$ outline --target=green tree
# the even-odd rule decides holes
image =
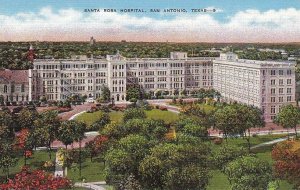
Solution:
[[[53,141],[57,138],[58,134],[58,130],[60,126],[61,123],[59,118],[58,115],[57,111],[48,111],[41,113],[38,118],[34,122],[34,126],[33,132],[36,139],[39,140],[40,143],[44,143],[47,146],[49,155],[49,159],[51,159],[51,145]]]
[[[127,137],[121,138],[116,146],[108,151],[105,157],[106,163],[105,165],[107,182],[116,186],[126,179],[130,175],[138,176],[138,166],[140,161],[144,158],[147,153],[148,149],[148,142],[146,138],[142,136],[138,135],[128,135]]]
[[[145,189],[203,189],[207,186],[209,177],[208,173],[209,173],[208,165],[209,161],[208,156],[210,154],[210,150],[208,146],[200,142],[196,144],[191,144],[187,141],[183,144],[173,144],[169,143],[165,144],[160,144],[152,148],[149,154],[144,158],[140,164],[139,169],[140,174],[142,183]]]
[[[135,118],[139,118],[143,119],[146,118],[146,112],[145,114],[144,110],[137,108],[131,108],[127,109],[124,111],[123,120],[125,122],[131,119]]]
[[[36,110],[32,110],[27,108],[23,108],[20,112],[17,118],[18,122],[18,124],[21,128],[25,129],[26,128],[30,129],[33,128],[34,124],[34,122],[38,117],[38,112]]]
[[[101,94],[100,99],[97,99],[98,102],[109,102],[111,97],[110,98],[111,93],[108,87],[104,85],[101,87]]]
[[[141,92],[138,85],[134,85],[136,86],[129,86],[126,91],[126,100],[129,101],[133,99],[138,100],[142,98],[141,96]]]
[[[260,160],[260,159],[254,157],[250,157],[248,156],[246,157],[238,158],[227,165],[225,169],[225,172],[228,176],[229,181],[231,185],[231,189],[236,190],[263,190],[267,189],[269,183],[272,179],[272,169],[268,162]]]
[[[290,104],[289,105],[283,106],[280,110],[280,111],[277,115],[274,121],[276,123],[280,125],[284,128],[290,129],[289,128],[296,130],[295,131],[296,137],[297,139],[297,125],[299,124],[300,112],[299,108],[294,106]]]
[[[239,114],[237,110],[238,109],[235,109],[234,105],[227,105],[217,110],[214,114],[214,126],[218,129],[222,131],[225,136],[226,141],[228,136],[228,135],[237,133],[236,128],[235,126],[239,124],[240,122]]]
[[[90,130],[96,130],[98,131],[104,128],[104,126],[108,124],[111,121],[108,113],[101,111],[96,113],[98,114],[97,115],[98,119],[89,127],[87,128]]]
[[[6,176],[7,180],[8,180],[10,172],[10,167],[12,167],[16,165],[17,161],[16,154],[14,150],[13,149],[13,144],[10,142],[1,142],[0,145],[0,168],[2,168],[4,173],[6,174]]]
[[[223,145],[218,149],[214,152],[213,157],[213,162],[216,167],[222,171],[224,171],[225,168],[228,163],[236,159],[246,155],[247,153],[245,149],[241,147],[225,144],[227,145]]]
[[[81,176],[82,166],[82,141],[85,137],[84,132],[85,134],[86,128],[86,124],[82,122],[74,121],[73,123],[74,137],[74,141],[79,143],[79,176]]]
[[[237,123],[236,128],[237,126],[237,131],[241,131],[246,138],[246,139],[248,146],[248,150],[250,153],[251,143],[250,141],[251,137],[250,128],[259,128],[264,126],[264,120],[262,116],[262,113],[260,109],[252,106],[243,105],[239,104],[236,104],[235,106],[238,111],[240,121]]]

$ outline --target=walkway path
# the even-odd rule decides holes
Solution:
[[[268,145],[272,145],[286,140],[289,138],[287,137],[283,138],[281,138],[266,142],[256,145],[251,147],[251,149],[253,149],[261,147]]]
[[[63,166],[62,168],[63,164],[62,161],[59,160],[59,151],[56,152],[55,168],[55,172],[54,176],[63,176]]]
[[[74,186],[79,187],[83,187],[95,190],[105,190],[105,187],[102,186],[107,184],[105,183],[107,182],[103,181],[101,182],[97,182],[81,183],[78,182],[74,184],[76,185]]]

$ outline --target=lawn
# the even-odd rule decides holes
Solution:
[[[30,166],[30,168],[35,169],[42,169],[42,165],[47,161],[49,160],[48,152],[46,151],[34,151],[34,153],[31,158],[30,157],[27,161],[27,166]],[[20,157],[17,162],[16,166],[10,168],[10,174],[13,175],[21,171],[21,169],[24,165],[24,158],[22,157]],[[52,161],[54,162],[55,160],[55,154],[54,150],[51,154]],[[1,177],[5,176],[5,172],[4,174],[2,170],[0,170],[0,177]]]
[[[154,109],[152,110],[145,110],[145,112],[147,116],[147,118],[156,119],[161,119],[168,123],[170,123],[176,121],[178,118],[178,114],[168,111],[162,111],[158,109]],[[85,122],[87,125],[91,125],[92,124],[99,119],[99,113],[102,111],[96,111],[98,112],[90,113],[84,113],[75,118],[77,119],[76,120]],[[111,120],[119,123],[122,122],[123,114],[123,112],[117,111],[110,111],[109,114]]]
[[[88,157],[82,164],[82,172],[81,170],[82,175],[81,175],[85,180],[85,182],[93,182],[104,181],[104,164],[103,162],[99,162],[96,157],[93,159],[93,163]],[[75,182],[82,182],[82,181],[79,175],[79,165],[78,165],[71,168],[68,168],[67,175],[68,178]]]
[[[212,190],[219,189],[228,190],[230,189],[230,185],[226,175],[220,171],[218,170],[213,170],[211,173],[212,177],[210,180],[209,186],[208,186],[207,190]],[[273,162],[271,155],[271,152],[274,145],[267,145],[269,146],[260,147],[252,150],[252,153],[256,154],[257,157],[270,163],[271,165]],[[286,135],[267,135],[265,136],[261,136],[253,137],[251,138],[252,144],[252,146],[255,145],[265,142],[273,140],[284,136]],[[234,144],[238,146],[248,147],[247,146],[247,144],[246,144],[244,139],[240,138],[230,138],[232,139],[228,139],[228,144]],[[291,184],[284,180],[280,180],[279,183],[279,190],[291,190],[293,189]],[[214,145],[213,144],[212,149],[216,149],[218,145]],[[227,142],[222,142],[225,143]]]

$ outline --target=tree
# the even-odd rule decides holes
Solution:
[[[225,173],[228,175],[228,179],[231,185],[231,189],[238,190],[251,190],[255,189],[260,190],[264,190],[268,188],[268,184],[272,179],[272,169],[268,163],[257,158],[248,156],[238,158],[228,164],[225,169]]]
[[[34,126],[35,126],[33,130],[35,134],[35,138],[39,139],[46,145],[48,149],[49,155],[49,159],[51,159],[51,145],[58,135],[58,130],[59,128],[61,123],[59,118],[58,115],[57,111],[47,111],[42,113],[41,113],[38,119],[34,121]]]
[[[138,170],[139,162],[144,158],[147,153],[148,149],[148,142],[146,138],[140,135],[128,135],[127,137],[121,138],[115,148],[110,149],[106,154],[105,159],[106,161],[105,168],[107,172],[106,178],[107,182],[116,186],[126,179],[130,175],[138,176]]]
[[[23,167],[21,172],[15,175],[14,178],[3,184],[0,184],[0,188],[1,190],[22,189],[50,189],[54,190],[63,189],[70,189],[72,184],[71,181],[66,178],[62,177],[55,177],[51,174],[49,174],[42,170],[30,170],[26,167]]]
[[[138,85],[134,85],[136,86],[131,86],[127,87],[126,94],[126,98],[127,102],[129,99],[129,101],[133,99],[138,100],[142,98],[140,89]]]
[[[299,189],[300,187],[300,147],[300,142],[298,141],[286,141],[279,143],[273,148],[272,153],[272,158],[274,161],[273,167],[274,169],[275,176],[281,179],[284,179],[293,184],[295,189]]]
[[[129,108],[131,109],[127,109],[124,111],[123,120],[125,122],[131,119],[136,118],[140,118],[142,119],[146,118],[146,112],[145,114],[144,110],[137,108]]]
[[[235,125],[236,125],[240,123],[239,116],[237,109],[235,109],[233,105],[228,105],[217,110],[214,114],[214,126],[218,129],[222,131],[225,136],[226,141],[228,136],[228,135],[237,133]]]
[[[217,165],[217,168],[224,172],[226,165],[230,162],[236,159],[246,155],[246,151],[244,148],[225,144],[227,145],[222,145],[213,155],[213,162],[216,167]]]
[[[101,88],[101,95],[99,99],[96,100],[101,103],[102,102],[109,102],[111,97],[110,96],[111,94],[109,88],[107,86],[103,85]]]
[[[68,120],[70,121],[66,121],[62,122],[58,129],[58,134],[57,139],[60,140],[65,146],[67,150],[67,146],[71,144],[75,141],[75,132],[73,128],[74,125],[76,125],[76,122],[73,120]]]
[[[210,154],[210,150],[207,145],[200,142],[196,144],[192,144],[186,141],[182,144],[177,144],[166,143],[157,145],[151,149],[150,153],[143,159],[139,166],[139,171],[141,178],[141,183],[145,189],[203,189],[207,186],[209,177],[208,162],[208,155]]]
[[[108,138],[106,136],[102,136],[100,135],[98,136],[94,139],[91,141],[87,143],[86,142],[85,148],[87,149],[90,156],[91,162],[93,161],[93,157],[97,156],[100,153],[106,151],[107,147],[108,148],[107,144]]]
[[[25,128],[21,130],[17,137],[16,147],[17,149],[21,149],[23,153],[24,159],[24,164],[26,167],[27,163],[27,158],[28,158],[32,155],[32,151],[34,142],[34,140],[30,134],[30,130],[27,128]]]
[[[300,112],[299,108],[294,106],[290,104],[289,105],[283,106],[280,110],[280,111],[276,116],[275,120],[274,121],[275,123],[280,125],[284,128],[290,129],[289,128],[296,130],[295,131],[296,137],[297,139],[297,125],[299,124]]]
[[[10,167],[15,166],[17,162],[16,154],[14,150],[13,149],[13,144],[12,146],[11,142],[1,142],[0,145],[0,168],[2,168],[4,173],[6,173],[6,176],[7,180],[8,180],[10,172],[9,171]]]
[[[97,115],[98,119],[90,126],[92,127],[88,127],[90,131],[91,130],[96,130],[98,131],[104,128],[104,126],[108,124],[111,121],[108,113],[101,111],[96,113],[98,114]]]
[[[17,118],[19,126],[24,129],[26,128],[30,129],[33,128],[34,124],[34,121],[38,118],[38,114],[36,110],[32,110],[27,108],[23,108],[20,112]]]
[[[242,131],[244,136],[245,136],[247,141],[248,147],[248,151],[250,152],[251,145],[250,140],[251,136],[250,131],[251,128],[256,128],[263,127],[264,125],[264,121],[263,119],[261,110],[257,108],[252,106],[248,106],[239,104],[236,104],[235,106],[238,111],[240,122],[240,123],[236,125],[237,129],[237,131]]]
[[[86,124],[82,122],[75,121],[73,122],[74,126],[73,124],[74,134],[74,141],[79,142],[79,176],[81,177],[82,161],[82,141],[85,136],[84,134],[86,129]]]

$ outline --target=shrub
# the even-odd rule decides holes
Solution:
[[[166,111],[169,110],[165,107],[164,106],[160,106],[159,109],[162,111]]]

